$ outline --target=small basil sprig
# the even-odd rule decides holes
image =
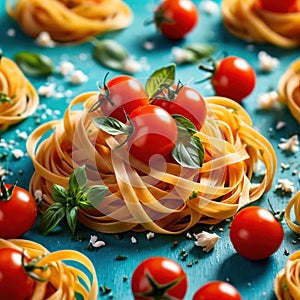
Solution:
[[[24,51],[25,52],[20,52],[15,55],[14,59],[17,64],[23,72],[27,75],[35,77],[42,76],[48,76],[54,73],[54,64],[52,60],[47,56],[42,54],[32,52],[28,52]]]
[[[69,179],[68,190],[57,184],[53,185],[52,192],[52,197],[55,202],[49,206],[42,216],[39,225],[40,234],[47,235],[65,218],[73,236],[76,230],[78,212],[79,208],[83,208],[88,209],[96,207],[101,203],[107,192],[108,188],[104,185],[87,186],[87,178],[85,169],[85,165],[76,169],[71,175]]]
[[[157,93],[161,86],[170,86],[174,83],[175,77],[175,71],[176,69],[175,64],[171,64],[171,65],[161,68],[152,73],[148,79],[147,80],[145,85],[145,89],[147,94],[151,99]]]
[[[0,104],[7,103],[12,104],[13,102],[12,98],[9,97],[6,93],[2,92],[0,92]]]

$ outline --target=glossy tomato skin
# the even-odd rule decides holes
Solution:
[[[18,250],[10,248],[1,248],[0,251],[0,299],[7,299],[19,300],[30,299],[34,289],[35,281],[27,275],[22,265],[22,252]]]
[[[277,251],[283,241],[284,235],[283,227],[270,211],[264,208],[256,206],[250,206],[239,211],[235,217],[234,217],[230,227],[230,239],[234,247],[239,254],[244,257],[253,260],[259,260],[267,258]]]
[[[191,87],[187,86],[183,86],[175,97],[175,99],[170,99],[170,100],[158,98],[153,101],[154,106],[155,105],[161,106],[171,114],[178,114],[183,116],[190,120],[195,126],[199,131],[203,125],[205,121],[207,112],[206,103],[204,99],[200,93],[196,90]],[[173,88],[176,90],[176,87]]]
[[[217,62],[215,71],[211,79],[212,85],[217,95],[229,98],[239,103],[245,98],[254,90],[256,82],[256,73],[246,60],[242,58],[235,56],[229,56]]]
[[[132,111],[138,107],[146,105],[148,103],[146,91],[142,85],[138,80],[133,77],[125,75],[120,75],[111,79],[107,84],[107,90],[103,93],[108,93],[109,100],[105,99],[101,104],[101,109],[105,115],[115,118],[125,123],[126,121],[126,114],[129,115]],[[100,102],[103,98],[103,97],[100,92],[99,98]]]
[[[32,228],[36,220],[37,216],[37,205],[35,200],[33,196],[26,190],[20,187],[15,186],[12,193],[10,199],[6,201],[0,200],[0,238],[17,238],[21,236]],[[7,188],[11,187],[10,183],[5,185]]]
[[[226,282],[220,281],[212,281],[205,284],[197,290],[192,299],[193,300],[242,300],[242,298],[240,294],[236,288],[230,284]]]
[[[178,132],[175,120],[172,117],[167,111],[160,107],[155,105],[147,105],[135,109],[130,115],[130,119],[134,127],[134,132],[128,141],[129,153],[136,158],[144,162],[148,163],[151,157],[157,154],[165,158],[173,149],[177,142]]]
[[[270,0],[257,0],[257,3],[258,5],[261,9],[277,13],[286,13],[293,12],[297,11],[297,4],[298,0],[276,0],[278,1]]]
[[[145,300],[168,299],[184,299],[187,289],[188,283],[187,276],[185,272],[179,264],[172,260],[164,257],[154,256],[156,257],[151,257],[141,262],[136,268],[132,276],[131,283],[132,292],[135,300]],[[163,292],[159,292],[159,288],[171,283],[173,283],[173,285]],[[155,290],[155,285],[158,289],[158,290]],[[154,295],[157,295],[156,299]],[[158,298],[158,295],[162,297]]]
[[[179,40],[184,38],[196,25],[198,21],[198,13],[197,8],[194,3],[190,0],[164,0],[156,9],[154,18],[157,29],[167,38],[171,40]]]

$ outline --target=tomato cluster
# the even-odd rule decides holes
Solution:
[[[93,111],[99,109],[104,116],[110,118],[112,124],[119,128],[124,127],[124,133],[128,133],[127,145],[129,154],[141,161],[148,163],[153,158],[158,157],[169,158],[174,148],[178,142],[179,133],[175,115],[180,116],[188,121],[195,127],[195,131],[200,130],[205,121],[206,115],[206,105],[205,101],[199,92],[192,88],[181,84],[176,85],[172,84],[167,85],[163,84],[158,87],[156,92],[150,97],[146,92],[139,80],[133,77],[125,75],[119,75],[110,80],[100,91],[98,100],[92,108]]]

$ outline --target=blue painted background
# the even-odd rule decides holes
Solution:
[[[40,236],[35,227],[23,237],[42,243],[51,251],[68,248],[77,250],[87,255],[95,265],[100,285],[106,285],[112,289],[113,299],[122,300],[132,299],[130,285],[130,279],[134,269],[145,258],[156,255],[163,255],[177,261],[187,272],[189,283],[186,299],[190,300],[197,289],[206,282],[212,280],[228,280],[238,289],[245,300],[275,299],[273,292],[273,280],[278,271],[284,267],[287,258],[284,254],[285,250],[291,253],[299,248],[300,241],[284,223],[285,239],[279,250],[269,259],[257,262],[248,261],[235,253],[228,236],[228,221],[214,227],[213,231],[222,237],[212,252],[206,253],[200,248],[194,246],[194,241],[185,235],[171,236],[155,235],[154,239],[148,241],[145,233],[127,233],[119,236],[96,233],[89,229],[79,227],[77,240],[71,240],[68,230],[63,228],[47,237]],[[126,0],[134,12],[134,20],[130,27],[122,31],[105,36],[117,40],[137,59],[145,57],[150,67],[136,74],[136,78],[147,78],[154,70],[172,62],[171,47],[193,43],[212,43],[218,46],[217,52],[225,51],[231,55],[238,55],[248,60],[257,72],[257,85],[254,92],[242,104],[251,116],[255,127],[270,140],[277,152],[279,162],[290,162],[294,167],[284,172],[278,167],[273,186],[277,183],[278,178],[288,178],[294,182],[296,191],[300,188],[298,176],[292,176],[292,169],[298,168],[299,154],[288,156],[277,148],[280,138],[299,133],[299,127],[286,108],[276,112],[259,110],[256,101],[258,95],[276,87],[280,77],[290,63],[299,56],[299,49],[288,51],[268,45],[253,45],[250,52],[246,43],[230,35],[223,27],[219,13],[209,16],[199,9],[200,19],[196,28],[186,39],[179,42],[171,42],[158,35],[153,26],[144,27],[143,22],[152,18],[152,11],[159,1]],[[92,45],[88,43],[75,46],[61,46],[53,49],[41,48],[36,45],[34,40],[22,33],[15,22],[5,14],[5,0],[0,0],[0,44],[5,56],[12,58],[18,52],[22,50],[36,51],[50,56],[57,65],[66,54],[76,68],[85,72],[89,77],[87,84],[72,86],[65,78],[54,74],[50,80],[64,89],[71,89],[74,96],[86,91],[97,90],[97,80],[101,81],[108,70],[99,65],[91,58]],[[6,181],[17,182],[27,189],[33,169],[30,159],[26,156],[17,161],[11,155],[1,163],[3,167],[9,169],[11,173],[6,177]],[[17,143],[19,148],[25,149],[25,141],[17,137],[16,130],[30,132],[36,125],[36,116],[32,117],[0,134],[7,141],[11,139]],[[279,67],[269,74],[260,74],[257,54],[261,49],[281,59]],[[192,79],[196,81],[201,79],[206,75],[199,71],[196,64],[177,67],[177,79],[186,82]],[[281,196],[275,193],[275,187],[257,203],[267,207],[267,197],[271,200],[275,209],[283,209],[292,195]],[[70,99],[41,98],[42,107],[38,110],[38,114],[46,112],[42,105],[53,111],[57,109],[61,110],[60,119]],[[91,234],[96,234],[98,238],[105,241],[106,246],[96,251],[90,251],[86,249]],[[204,96],[213,95],[209,82],[198,86],[191,82]],[[153,41],[156,49],[150,51],[143,48],[144,41]],[[288,124],[284,129],[276,132],[275,125],[280,119]],[[46,83],[44,79],[30,79],[36,88]],[[186,249],[188,256],[185,262],[180,259],[179,254],[182,249]],[[208,230],[204,225],[190,230],[190,233]],[[7,30],[12,28],[16,29],[16,37],[7,36]],[[127,260],[119,261],[115,259],[119,254],[128,256]],[[188,267],[188,263],[198,259],[198,264]],[[110,78],[120,73],[110,70]],[[134,244],[130,241],[133,235],[139,243]],[[110,297],[99,295],[99,299],[107,299]],[[176,239],[178,247],[171,247]],[[48,116],[44,121],[50,120],[53,116]],[[201,2],[195,1],[197,5]],[[291,243],[295,240],[296,244]]]

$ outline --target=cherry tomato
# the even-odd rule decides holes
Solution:
[[[175,120],[172,117],[167,111],[160,107],[155,105],[147,105],[135,109],[130,115],[130,119],[134,127],[134,131],[128,141],[129,149],[129,153],[136,158],[141,160],[147,163],[152,156],[157,154],[161,156],[166,157],[172,150],[176,144],[178,132]]]
[[[264,208],[256,206],[250,206],[239,211],[232,221],[230,228],[230,239],[234,247],[239,254],[249,259],[256,260],[264,259],[272,255],[280,246],[284,236],[284,232],[281,224],[270,211]]]
[[[163,257],[150,257],[140,263],[134,271],[131,282],[132,292],[135,300],[146,300],[169,299],[183,299],[186,293],[188,283],[186,274],[180,265],[170,259]]]
[[[217,300],[215,299],[222,300],[242,300],[242,298],[240,294],[236,288],[230,284],[226,282],[218,281],[211,281],[200,287],[194,295],[192,299],[193,300]]]
[[[110,80],[101,91],[99,95],[100,106],[102,111],[106,115],[117,119],[123,122],[126,122],[126,114],[129,115],[137,107],[146,105],[148,102],[146,93],[141,83],[136,79],[130,76],[124,75],[119,75]]]
[[[298,0],[276,0],[278,1],[270,0],[257,0],[257,3],[258,5],[261,9],[277,13],[284,13],[293,12],[297,11],[297,4]]]
[[[190,0],[165,0],[155,9],[154,19],[157,29],[167,38],[173,40],[179,40],[185,37],[196,25],[198,21],[198,13],[197,8],[194,3]]]
[[[211,80],[212,85],[217,95],[229,98],[239,103],[252,92],[255,86],[256,80],[256,73],[246,60],[242,58],[235,56],[229,56],[217,62]]]
[[[10,248],[0,248],[0,268],[1,272],[0,281],[0,299],[8,299],[19,300],[30,299],[34,289],[35,282],[32,278],[28,276],[22,265],[22,252],[16,249]],[[28,260],[25,256],[25,261]]]
[[[0,201],[0,238],[18,238],[31,229],[35,222],[37,217],[37,205],[35,200],[33,196],[26,190],[20,187],[9,184],[4,184],[3,181],[1,186]],[[13,187],[12,192],[9,189]]]
[[[199,92],[191,87],[187,86],[183,86],[178,89],[175,85],[171,91],[168,91],[165,98],[158,94],[159,98],[154,99],[153,104],[156,105],[161,106],[171,114],[178,114],[183,116],[190,120],[195,126],[199,131],[203,125],[206,118],[206,105],[205,101]]]

